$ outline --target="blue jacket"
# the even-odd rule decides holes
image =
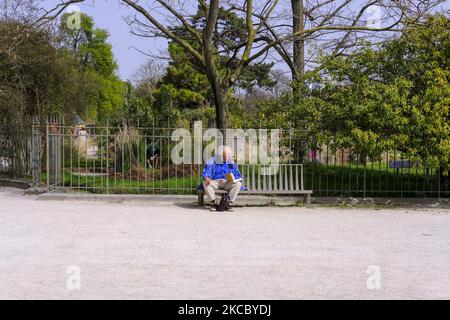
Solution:
[[[241,179],[241,174],[237,165],[233,161],[229,161],[221,163],[216,163],[216,158],[212,158],[206,162],[202,175],[205,180],[205,177],[209,177],[213,180],[220,179],[226,179],[226,173],[232,173],[235,179]]]

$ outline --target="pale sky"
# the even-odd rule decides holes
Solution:
[[[120,4],[120,0],[88,0],[77,5],[80,11],[93,17],[96,27],[106,29],[110,34],[109,42],[112,44],[115,58],[119,66],[119,75],[123,81],[130,79],[137,68],[150,58],[132,47],[135,47],[144,52],[152,51],[154,54],[163,51],[167,48],[167,41],[162,39],[148,38],[147,39],[134,36],[130,33],[130,28],[125,21],[124,18],[135,12]],[[45,6],[49,8],[55,6],[55,0],[49,1],[45,0]],[[450,1],[448,1],[438,10],[448,10],[450,6]],[[284,69],[284,65],[277,65],[278,69]]]

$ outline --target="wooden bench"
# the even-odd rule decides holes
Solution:
[[[278,170],[273,170],[274,174],[270,175],[263,174],[260,165],[239,165],[239,167],[243,181],[243,185],[239,194],[266,195],[303,195],[305,204],[310,204],[313,191],[304,189],[304,179],[303,164],[278,164]],[[198,205],[203,205],[204,201],[204,190],[199,188],[198,197]],[[227,191],[221,190],[216,190],[216,194],[222,194],[227,193]]]

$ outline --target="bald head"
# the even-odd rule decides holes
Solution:
[[[226,146],[227,145],[223,145],[219,147],[216,154],[218,158],[224,162],[225,162],[231,159],[232,152],[230,147]]]

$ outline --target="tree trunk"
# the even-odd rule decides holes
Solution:
[[[208,52],[205,56],[207,71],[207,77],[212,89],[213,94],[216,113],[216,127],[219,129],[226,129],[228,124],[227,121],[227,103],[226,96],[227,88],[223,85],[215,65],[212,60],[212,57]]]
[[[227,116],[227,111],[228,107],[227,103],[226,98],[225,99],[226,93],[223,89],[219,87],[219,88],[213,88],[216,114],[216,127],[219,129],[226,129],[228,125]]]
[[[305,42],[303,36],[300,36],[293,39],[293,59],[295,70],[292,76],[292,80],[297,80],[303,76],[305,71]],[[293,17],[293,33],[299,32],[304,30],[304,4],[303,0],[291,0],[292,5]]]
[[[203,34],[203,50],[204,64],[206,71],[207,77],[213,91],[216,113],[216,127],[219,129],[225,129],[227,126],[227,110],[226,95],[227,89],[222,82],[214,58],[214,54],[217,54],[213,44],[213,36],[217,21],[219,12],[220,2],[219,0],[211,0],[207,16],[206,25]]]

